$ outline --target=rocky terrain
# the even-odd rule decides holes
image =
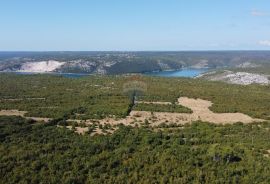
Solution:
[[[269,85],[270,83],[270,75],[266,75],[253,73],[243,72],[237,72],[226,70],[222,70],[224,71],[215,71],[206,73],[200,76],[198,76],[198,78],[202,78],[207,80],[216,81],[223,81],[228,83],[245,85],[254,84]]]
[[[46,72],[52,72],[59,68],[65,64],[65,62],[61,62],[50,60],[48,61],[31,62],[29,62],[23,63],[18,71],[21,72],[37,72],[41,73]]]
[[[241,51],[227,52],[223,51],[217,52],[214,52],[0,52],[0,72],[48,72],[71,73],[103,74],[145,73],[146,72],[170,70],[178,70],[184,68],[210,68],[214,69],[218,68],[231,67],[242,69],[247,68],[253,68],[263,67],[266,65],[270,66],[270,52],[266,51]]]

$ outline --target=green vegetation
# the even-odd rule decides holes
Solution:
[[[141,127],[128,127],[120,125],[113,134],[91,136],[97,127],[105,133],[116,128],[111,125],[102,125],[97,122],[91,125],[79,124],[75,122],[67,122],[66,119],[85,119],[94,118],[98,119],[110,116],[118,118],[125,117],[132,110],[137,110],[191,113],[190,109],[176,104],[177,99],[182,96],[205,99],[213,102],[211,109],[216,112],[241,112],[251,116],[270,120],[270,86],[249,85],[249,86],[231,85],[219,82],[210,82],[194,79],[174,78],[115,76],[92,76],[76,79],[71,79],[58,76],[46,75],[26,75],[0,74],[0,109],[16,109],[28,112],[27,116],[42,117],[50,117],[55,119],[47,123],[40,123],[18,117],[0,116],[0,173],[1,183],[270,183],[269,171],[270,167],[270,122],[251,124],[216,125],[203,122],[195,122],[181,126],[170,122],[165,122],[157,127],[150,127],[147,119]],[[147,90],[140,96],[133,96],[132,100],[125,92],[124,85],[134,80],[138,80],[147,86]],[[149,104],[141,103],[133,105],[135,97],[139,101],[149,101],[172,102],[172,104]],[[74,132],[77,126],[88,128],[89,132],[84,135],[79,135]],[[64,128],[59,128],[55,125],[72,126],[71,130]]]
[[[252,124],[245,125],[241,123],[223,126],[199,122],[184,126],[180,129],[165,128],[161,131],[147,128],[134,128],[121,126],[114,134],[105,136],[99,135],[91,137],[87,134],[82,136],[65,129],[56,127],[54,123],[40,124],[17,117],[0,117],[0,173],[1,183],[270,183],[270,154],[266,151],[270,149],[270,123]]]
[[[192,110],[188,108],[184,107],[180,105],[170,104],[153,104],[139,103],[135,105],[133,109],[139,111],[143,111],[160,112],[164,112],[181,113],[192,113]]]
[[[120,77],[93,77],[78,79],[72,79],[58,76],[46,75],[1,75],[0,80],[1,89],[0,90],[0,109],[16,109],[28,111],[27,116],[40,117],[62,118],[63,117],[83,119],[95,118],[99,119],[108,116],[125,117],[127,114],[127,110],[130,103],[130,98],[123,94],[120,88],[121,84],[117,84]]]
[[[148,79],[148,86],[147,93],[143,96],[141,96],[139,100],[146,101],[162,101],[175,102],[181,96],[192,98],[199,98],[213,102],[213,105],[209,108],[213,111],[219,113],[228,113],[241,112],[256,118],[270,119],[270,85],[266,86],[256,85],[247,85],[249,86],[227,84],[220,82],[213,82],[209,81],[179,78],[169,78],[171,79],[164,78],[154,77]]]
[[[86,119],[93,118],[100,119],[108,116],[125,117],[130,110],[132,100],[124,93],[123,85],[133,80],[131,76],[92,76],[75,79],[49,75],[24,75],[0,74],[0,109],[16,109],[28,111],[27,116],[41,117],[60,118],[65,117],[69,118]],[[241,112],[256,118],[270,119],[270,86],[251,85],[246,86],[226,84],[221,82],[212,82],[194,79],[178,78],[139,77],[139,80],[146,84],[147,90],[142,96],[138,96],[137,100],[148,101],[162,101],[175,103],[180,96],[185,96],[191,98],[199,98],[212,101],[213,105],[210,109],[215,112]],[[158,106],[152,107],[148,106],[142,108],[154,109],[159,110]]]

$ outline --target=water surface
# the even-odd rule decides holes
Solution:
[[[208,71],[208,69],[201,69],[187,68],[183,68],[185,69],[170,71],[160,71],[150,72],[144,73],[144,75],[151,76],[170,77],[186,77],[193,78],[203,73]],[[59,75],[62,76],[69,78],[79,78],[87,76],[91,75],[90,74],[80,73],[60,73],[52,72],[44,73],[26,72],[11,72],[14,73],[24,75],[43,74]]]
[[[172,71],[163,71],[153,72],[145,73],[145,75],[155,76],[166,77],[186,77],[193,78],[203,73],[208,71],[208,69],[200,69],[188,68],[184,68],[184,69]]]

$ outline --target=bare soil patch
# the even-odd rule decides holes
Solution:
[[[209,122],[214,123],[233,123],[240,122],[245,123],[258,122],[265,121],[258,119],[254,119],[249,116],[242,113],[215,113],[208,109],[212,106],[212,102],[205,100],[199,99],[195,99],[184,97],[182,97],[178,99],[179,104],[180,104],[189,108],[192,109],[193,113],[192,115],[196,117],[200,120]]]
[[[195,99],[184,97],[178,98],[178,104],[190,108],[193,112],[192,114],[184,113],[155,112],[139,111],[131,111],[130,115],[123,119],[107,118],[99,120],[86,120],[85,123],[88,124],[92,124],[96,122],[103,125],[107,124],[116,125],[122,124],[128,126],[139,126],[145,124],[147,120],[150,126],[157,126],[164,123],[169,124],[175,123],[176,124],[183,124],[188,123],[199,120],[219,124],[229,124],[239,122],[245,123],[260,122],[265,121],[260,119],[254,119],[249,116],[242,113],[215,113],[208,109],[212,106],[212,102],[205,100],[199,99]],[[69,120],[71,121],[75,121],[79,123],[82,121],[78,120]],[[171,103],[169,102],[154,102],[157,103]],[[144,101],[140,103],[145,103]],[[153,102],[148,102],[151,103]]]
[[[20,116],[24,117],[24,116],[27,112],[26,111],[12,110],[1,110],[0,112],[0,116],[5,116],[3,115],[8,116]]]
[[[141,101],[135,101],[136,104],[153,104],[166,105],[170,105],[173,103],[169,102],[155,102]]]
[[[97,135],[104,135],[111,134],[118,128],[114,128],[110,130],[103,130],[97,127],[97,128],[94,129],[93,132],[92,131],[90,135],[92,136]],[[75,127],[75,132],[81,135],[83,135],[89,131],[89,127]],[[72,130],[72,126],[65,126],[57,125],[58,128],[66,128],[70,130]]]
[[[157,126],[161,124],[176,124],[180,125],[191,122],[200,120],[202,121],[219,124],[229,124],[239,122],[245,123],[260,122],[265,121],[261,119],[254,119],[251,117],[242,113],[214,113],[208,108],[212,106],[212,102],[206,100],[189,98],[185,97],[180,97],[178,100],[178,104],[189,108],[194,112],[192,114],[186,113],[180,113],[158,112],[136,111],[131,111],[130,115],[125,118],[120,119],[114,118],[107,118],[99,120],[81,120],[73,119],[67,120],[71,122],[84,123],[87,125],[100,124],[103,126],[107,124],[114,126],[112,127],[122,124],[128,126],[137,126],[148,125],[153,127]],[[25,117],[26,111],[10,110],[1,110],[0,115],[12,116],[12,115],[24,117],[28,119],[33,119],[37,121],[42,121],[47,122],[51,120],[50,118],[30,117]],[[116,129],[110,130],[103,130],[97,127],[91,135],[112,133]],[[76,133],[83,134],[88,131],[88,127],[76,127]],[[171,104],[170,102],[138,102],[142,103]]]
[[[266,154],[264,154],[264,157],[270,158],[270,150],[266,150]]]
[[[48,122],[52,119],[50,118],[33,117],[27,117],[24,115],[28,112],[27,111],[11,110],[1,110],[0,112],[0,116],[19,116],[23,117],[27,119],[32,119],[36,121],[41,121]]]

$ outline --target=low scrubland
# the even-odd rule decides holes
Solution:
[[[211,82],[197,79],[177,78],[144,77],[140,76],[135,77],[127,75],[125,76],[94,76],[84,77],[77,79],[72,79],[59,76],[47,75],[28,75],[0,74],[0,109],[15,109],[28,112],[25,116],[36,117],[59,118],[64,117],[74,119],[101,119],[107,117],[113,117],[120,118],[125,117],[129,114],[132,103],[131,99],[125,92],[124,85],[135,80],[138,80],[146,85],[147,89],[137,97],[137,100],[154,102],[159,101],[170,102],[174,105],[179,97],[198,98],[211,101],[213,104],[210,108],[213,112],[222,113],[229,113],[240,112],[255,118],[270,119],[270,86],[250,85],[246,86],[226,84],[221,82]],[[186,110],[172,105],[168,108],[167,105],[143,105],[135,106],[141,110],[148,110],[157,109],[172,112]]]

